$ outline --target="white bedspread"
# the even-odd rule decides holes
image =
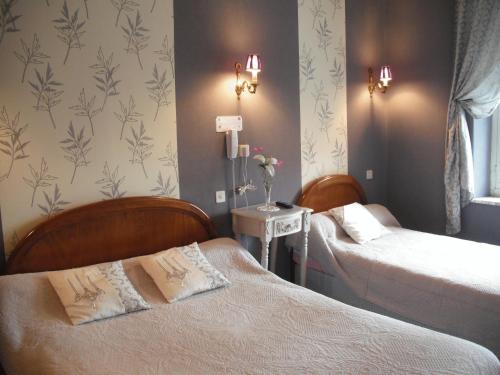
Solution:
[[[351,307],[284,281],[262,269],[250,255],[230,239],[219,239],[202,244],[208,259],[230,279],[232,286],[196,296],[174,304],[166,304],[154,285],[135,260],[127,261],[125,267],[133,282],[148,301],[153,304],[153,309],[79,326],[72,326],[44,274],[13,275],[0,278],[0,357],[8,374],[166,374],[277,373],[408,374],[500,374],[500,364],[492,352],[473,343]]]
[[[323,213],[313,216],[309,250],[310,257],[320,263],[323,271],[338,277],[353,290],[356,295],[390,311],[439,330],[480,343],[500,356],[500,247],[491,245],[409,230],[397,227],[387,227],[392,233],[362,245],[356,243],[344,234],[340,234],[334,226],[333,218]]]

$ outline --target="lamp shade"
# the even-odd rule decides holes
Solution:
[[[384,86],[388,86],[390,81],[392,80],[392,75],[391,71],[390,66],[386,65],[384,66],[382,66],[380,74],[380,80],[383,84]]]
[[[260,72],[262,68],[261,60],[259,55],[255,54],[249,54],[248,57],[246,65],[246,70],[252,72]]]

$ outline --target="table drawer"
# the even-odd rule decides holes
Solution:
[[[277,237],[295,233],[301,231],[302,225],[302,216],[294,216],[294,217],[279,219],[275,221],[274,228],[274,236]]]

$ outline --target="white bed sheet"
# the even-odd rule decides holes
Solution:
[[[233,284],[229,287],[198,295],[174,304],[167,304],[136,260],[125,261],[125,268],[133,283],[154,308],[148,310],[79,326],[72,326],[44,274],[29,274],[0,277],[0,358],[8,374],[174,374],[269,373],[283,374],[328,373],[362,374],[500,374],[500,365],[493,353],[476,344],[352,307],[289,283],[266,271],[232,239],[218,239],[200,245],[210,262],[227,276]]]
[[[500,247],[491,245],[414,231],[397,227],[388,227],[390,234],[364,244],[357,244],[345,234],[339,234],[332,217],[325,213],[313,214],[310,236],[309,257],[321,265],[321,271],[339,278],[359,297],[390,311],[442,331],[480,343],[500,356]]]

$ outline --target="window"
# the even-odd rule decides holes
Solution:
[[[471,136],[474,166],[474,175],[475,195],[474,202],[476,203],[500,206],[500,105],[490,118],[478,119],[473,119],[469,115],[467,119]]]
[[[492,117],[491,147],[490,170],[490,195],[496,197],[500,197],[500,108],[497,108]]]

